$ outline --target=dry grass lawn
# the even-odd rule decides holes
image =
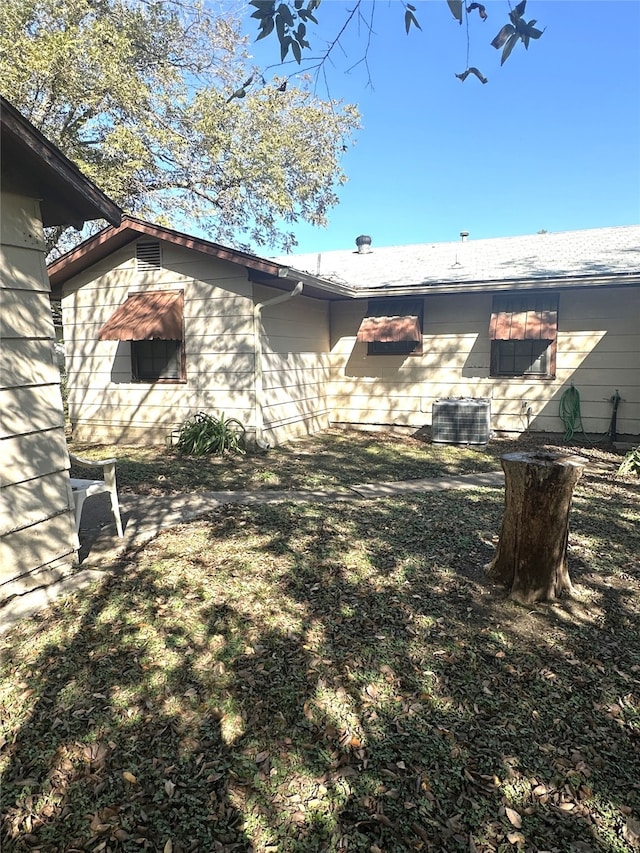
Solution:
[[[0,802],[2,851],[89,852],[358,851],[362,853],[540,851],[612,853],[635,850],[640,832],[640,487],[637,480],[613,478],[617,455],[606,449],[586,449],[594,465],[576,488],[568,556],[576,594],[556,603],[522,609],[486,581],[482,568],[493,553],[502,513],[502,491],[489,489],[326,505],[292,504],[221,508],[202,521],[172,529],[112,567],[102,584],[64,600],[0,638]],[[137,491],[257,484],[296,487],[319,482],[369,482],[494,468],[505,444],[477,450],[435,447],[415,439],[329,434],[253,461],[208,461],[182,472],[183,460],[130,451],[120,487]]]

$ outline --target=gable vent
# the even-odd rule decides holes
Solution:
[[[136,268],[138,272],[156,271],[161,269],[161,253],[160,242],[155,241],[153,242],[138,242],[136,245]]]

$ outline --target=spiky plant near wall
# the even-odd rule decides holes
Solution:
[[[224,453],[245,454],[245,429],[242,423],[236,418],[225,418],[223,413],[219,418],[203,412],[198,412],[195,416],[186,420],[181,429],[176,447],[179,454],[200,456],[205,455],[223,455]]]
[[[617,474],[621,476],[626,475],[635,475],[636,477],[640,477],[640,445],[627,453],[618,469]]]

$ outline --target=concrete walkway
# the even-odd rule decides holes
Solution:
[[[84,588],[105,575],[125,552],[138,548],[155,537],[161,530],[198,519],[220,506],[231,504],[250,505],[295,502],[325,502],[371,500],[444,490],[488,487],[501,488],[505,482],[502,470],[494,472],[398,482],[367,484],[341,488],[294,491],[224,491],[183,494],[161,497],[123,494],[119,497],[125,536],[121,539],[117,536],[108,494],[101,494],[88,499],[84,507],[81,532],[80,565],[56,582],[30,590],[14,597],[0,607],[0,634],[18,621],[44,608],[60,596]]]

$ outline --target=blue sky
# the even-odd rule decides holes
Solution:
[[[334,66],[326,68],[330,95],[360,105],[363,127],[343,163],[350,182],[340,191],[340,204],[330,212],[330,224],[325,230],[301,224],[294,228],[302,252],[349,248],[360,233],[370,234],[375,245],[393,245],[458,239],[459,231],[468,230],[471,239],[638,223],[640,219],[640,3],[635,0],[528,0],[525,19],[535,18],[546,33],[526,50],[518,44],[504,66],[489,42],[507,20],[508,3],[503,0],[485,0],[488,21],[470,15],[470,64],[478,67],[490,81],[485,86],[472,76],[462,83],[453,75],[466,69],[467,31],[453,20],[444,0],[412,0],[422,29],[405,35],[402,4],[397,0],[377,0],[374,33],[368,53],[368,70],[362,62],[346,74],[345,70],[365,54],[365,36],[354,27],[342,40],[346,56],[337,54]],[[323,0],[317,15],[320,25],[307,34],[315,53],[337,33],[351,4],[346,0]],[[260,62],[279,58],[278,46],[274,36],[251,48]],[[271,71],[292,74],[292,64]],[[318,94],[326,95],[323,81],[318,82]],[[253,20],[246,27],[253,36]]]

